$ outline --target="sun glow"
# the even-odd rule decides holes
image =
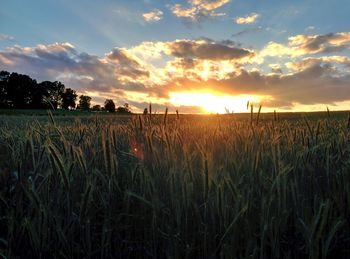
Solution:
[[[236,96],[228,95],[221,95],[208,92],[194,93],[196,92],[170,92],[169,94],[171,103],[177,106],[194,106],[201,107],[204,113],[233,113],[231,112],[239,113],[248,111],[247,106],[247,102],[255,104],[253,105],[261,104],[262,101],[270,98],[266,96],[250,95],[234,95]]]

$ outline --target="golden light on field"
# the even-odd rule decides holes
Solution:
[[[194,106],[201,107],[204,113],[219,113],[221,114],[231,112],[239,113],[248,111],[247,106],[248,102],[252,103],[256,105],[260,104],[263,100],[269,99],[271,98],[266,96],[252,95],[222,95],[214,93],[208,92],[170,92],[169,94],[170,98],[169,102],[176,106]]]

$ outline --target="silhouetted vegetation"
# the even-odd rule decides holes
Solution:
[[[117,113],[122,114],[131,114],[130,107],[129,109],[129,104],[127,103],[125,103],[124,106],[119,106],[116,110]]]
[[[46,109],[51,108],[56,109],[62,105],[62,96],[65,92],[65,85],[58,81],[53,82],[49,81],[45,81],[40,83],[26,75],[15,73],[10,73],[6,71],[0,71],[0,108],[25,109]],[[71,104],[71,100],[68,105],[68,108]]]
[[[105,110],[109,112],[114,113],[115,111],[115,105],[113,101],[114,100],[108,99],[107,98],[104,104]]]
[[[0,109],[51,109],[55,110],[59,108],[67,110],[75,109],[76,108],[83,111],[90,111],[92,98],[86,95],[81,95],[79,98],[79,104],[76,105],[77,98],[78,96],[75,90],[69,88],[65,88],[64,84],[58,81],[50,82],[52,81],[44,81],[39,83],[27,75],[19,74],[14,72],[12,73],[5,71],[0,71]],[[120,114],[131,114],[130,106],[127,103],[123,106],[118,107],[117,109],[112,99],[107,99],[103,108],[99,105],[94,105],[92,108],[93,111],[101,111],[116,112]]]
[[[146,116],[104,116],[73,118],[54,117],[38,122],[24,116],[14,118],[0,117],[0,257],[7,258],[259,258],[263,259],[278,258],[350,258],[350,119],[346,113],[330,113],[307,114],[308,118],[295,114],[284,115],[264,114],[217,116],[158,116],[150,113]]]
[[[68,109],[73,108],[73,110],[76,106],[76,99],[78,95],[77,96],[76,91],[71,89],[72,88],[67,88],[61,96],[62,96],[62,108],[64,109]]]
[[[101,106],[99,105],[95,105],[92,107],[92,111],[101,111]]]
[[[86,111],[90,109],[91,104],[91,100],[92,98],[88,96],[84,95],[81,95],[79,98],[79,103],[78,108],[82,110],[85,110]]]

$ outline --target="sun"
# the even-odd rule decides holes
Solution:
[[[209,92],[170,92],[169,94],[171,103],[176,106],[192,106],[201,107],[203,113],[217,113],[221,114],[226,113],[236,113],[247,112],[247,103],[260,104],[267,97],[256,95],[225,95],[217,94]]]

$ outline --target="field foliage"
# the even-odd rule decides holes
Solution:
[[[14,116],[0,116],[0,258],[46,258],[50,257],[69,258],[313,258],[348,258],[350,254],[350,123],[347,113],[321,113],[300,115],[264,114],[196,116],[175,115],[167,116],[156,115],[121,117],[100,115],[67,117],[49,115],[44,117]]]

